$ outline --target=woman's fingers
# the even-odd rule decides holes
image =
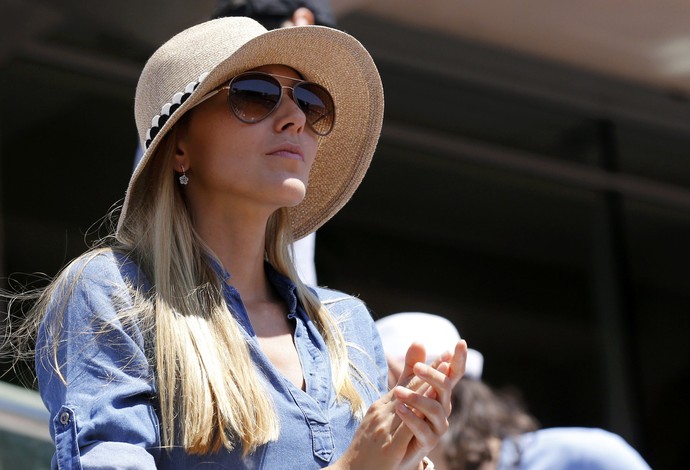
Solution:
[[[456,344],[452,359],[450,361],[450,370],[447,376],[450,378],[453,387],[457,384],[464,374],[466,365],[467,353],[467,344],[463,339]]]
[[[413,343],[408,349],[406,354],[404,367],[398,380],[397,385],[406,387],[409,386],[411,380],[413,380],[415,375],[413,369],[415,365],[420,362],[424,363],[426,360],[426,351],[424,347],[421,343]]]
[[[465,365],[467,354],[467,346],[465,341],[461,341],[456,344],[453,354],[446,353],[438,360],[429,365],[419,362],[412,367],[413,378],[408,381],[407,388],[415,391],[429,398],[436,399],[442,406],[447,416],[451,413],[451,397],[453,389],[463,375],[465,370]]]
[[[426,353],[422,344],[414,343],[408,350],[403,371],[398,381],[398,385],[371,406],[360,425],[353,441],[343,458],[361,469],[373,463],[379,468],[415,469],[423,456],[438,444],[441,437],[448,429],[448,417],[450,413],[450,393],[464,373],[467,347],[463,340],[456,345],[453,354],[446,353],[430,365],[425,365]]]
[[[394,394],[396,398],[400,403],[396,405],[396,411],[404,422],[414,422],[417,426],[413,431],[415,436],[419,437],[416,431],[423,431],[420,427],[422,422],[426,424],[424,429],[430,429],[431,432],[439,437],[448,430],[448,423],[446,411],[441,404],[437,400],[426,397],[403,387],[395,387]],[[414,415],[416,419],[412,420],[408,414]],[[405,405],[406,410],[402,410],[400,405]],[[403,415],[409,419],[404,420]]]
[[[400,429],[408,429],[415,437],[410,441],[401,464],[401,468],[418,468],[419,461],[434,448],[438,445],[442,436],[448,429],[448,422],[444,411],[437,401],[424,396],[403,387],[395,387],[394,393],[397,400],[396,411],[402,422]]]
[[[423,417],[419,417],[400,401],[396,407],[396,412],[400,417],[402,425],[399,429],[404,429],[411,433],[414,438],[410,442],[405,450],[405,453],[401,460],[401,463],[412,461],[419,461],[427,453],[426,449],[430,449],[434,447],[434,441],[433,434],[430,430],[428,423],[425,422]]]
[[[339,461],[343,468],[384,469],[390,470],[402,468],[400,464],[403,458],[407,453],[414,436],[413,432],[403,424],[395,410],[396,405],[400,403],[394,396],[393,392],[389,391],[378,400],[371,405],[359,426],[350,445]]]
[[[416,376],[423,380],[434,393],[427,391],[424,395],[428,397],[433,397],[442,407],[446,415],[449,416],[451,411],[451,397],[453,386],[452,381],[446,373],[450,368],[447,363],[438,366],[444,370],[436,370],[425,364],[418,363],[414,369]]]

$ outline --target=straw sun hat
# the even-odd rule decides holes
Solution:
[[[356,39],[342,31],[320,26],[301,26],[268,31],[256,21],[241,17],[229,17],[209,21],[192,27],[176,35],[157,50],[145,65],[138,83],[135,100],[135,117],[141,143],[144,153],[131,178],[118,224],[118,230],[122,227],[133,199],[144,197],[147,190],[140,178],[164,136],[180,118],[206,95],[243,71],[270,64],[282,64],[295,69],[306,79],[320,84],[331,92],[335,105],[335,126],[329,135],[319,138],[317,157],[312,167],[306,197],[300,204],[289,209],[294,238],[298,239],[314,231],[328,220],[348,201],[363,178],[372,158],[381,129],[383,114],[383,89],[377,69],[370,55]]]

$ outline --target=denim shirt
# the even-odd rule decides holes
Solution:
[[[347,448],[359,423],[346,400],[336,400],[328,352],[323,339],[297,299],[294,284],[267,265],[266,272],[271,282],[288,307],[288,319],[294,324],[294,341],[304,374],[305,390],[296,387],[279,372],[262,352],[238,292],[224,282],[224,294],[230,310],[241,326],[251,354],[279,417],[280,433],[278,440],[262,446],[254,453],[243,459],[239,449],[200,456],[187,454],[182,448],[162,449],[155,375],[150,359],[151,346],[147,333],[134,322],[124,324],[115,319],[116,311],[133,305],[126,281],[144,291],[149,288],[146,279],[135,263],[123,256],[106,251],[88,260],[79,259],[68,268],[68,284],[74,288],[66,299],[63,319],[60,325],[58,360],[67,385],[58,377],[52,365],[49,341],[56,336],[46,331],[50,323],[42,322],[37,343],[36,368],[40,393],[51,417],[50,431],[56,447],[51,468],[66,469],[317,469],[333,463]],[[381,343],[369,312],[361,301],[336,291],[317,288],[315,293],[337,321],[348,345],[349,356],[370,384],[354,382],[368,406],[386,391],[387,369]],[[56,314],[62,303],[53,301],[46,318]]]

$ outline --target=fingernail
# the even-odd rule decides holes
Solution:
[[[414,366],[413,370],[416,375],[421,376],[427,376],[430,374],[428,365],[422,363],[418,363]]]

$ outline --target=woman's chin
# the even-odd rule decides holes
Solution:
[[[302,181],[297,180],[297,181],[287,181],[284,187],[285,195],[285,207],[293,207],[301,203],[305,199],[307,190],[306,186]]]
[[[298,205],[304,200],[305,196],[304,194],[302,197],[298,198],[291,198],[290,201],[286,202],[284,206],[290,208],[294,207]]]

